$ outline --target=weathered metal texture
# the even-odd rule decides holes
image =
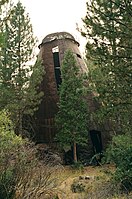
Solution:
[[[42,60],[45,71],[45,74],[42,82],[40,88],[41,91],[44,91],[44,96],[40,105],[36,117],[37,115],[37,128],[38,126],[37,138],[38,142],[52,142],[55,134],[54,120],[55,114],[56,114],[58,110],[57,105],[59,99],[58,94],[54,67],[53,52],[53,48],[57,47],[59,49],[59,53],[60,67],[64,56],[64,54],[67,49],[71,49],[74,54],[75,54],[77,59],[78,65],[82,71],[88,70],[81,56],[79,49],[79,44],[72,35],[66,32],[58,32],[60,33],[55,33],[47,35],[39,46],[40,52],[39,51],[39,56]]]
[[[52,142],[55,134],[54,120],[55,114],[56,114],[58,110],[57,105],[59,99],[55,75],[54,65],[53,54],[53,48],[57,47],[59,50],[59,56],[60,66],[64,57],[64,54],[67,49],[71,49],[72,51],[76,56],[78,64],[79,65],[81,70],[86,70],[86,66],[84,62],[81,58],[81,55],[78,47],[79,43],[76,41],[72,35],[66,32],[58,32],[60,33],[55,33],[47,35],[39,46],[40,52],[39,51],[39,56],[42,60],[45,71],[45,74],[42,82],[40,88],[41,91],[44,91],[44,96],[38,110],[36,115],[37,119],[37,138],[38,142]]]

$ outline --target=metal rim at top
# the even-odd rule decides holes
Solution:
[[[70,40],[75,43],[79,46],[79,44],[71,34],[67,32],[55,32],[57,33],[52,33],[47,35],[42,41],[42,43],[38,46],[40,49],[43,44],[51,42],[55,40],[60,40],[64,39],[62,40],[66,39]]]

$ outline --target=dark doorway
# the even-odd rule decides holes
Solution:
[[[61,76],[60,65],[59,56],[59,52],[53,52],[53,56],[54,66],[55,75],[57,86],[58,89],[62,81]]]
[[[103,148],[102,143],[101,132],[97,130],[90,130],[90,136],[92,143],[94,155],[97,155],[95,156],[96,162],[98,165],[101,161]]]

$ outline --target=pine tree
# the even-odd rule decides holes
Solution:
[[[0,82],[1,95],[0,99],[1,109],[6,108],[11,112],[12,118],[15,125],[16,131],[18,133],[22,133],[22,120],[24,114],[31,114],[35,111],[37,106],[40,101],[42,94],[37,92],[37,88],[42,78],[43,71],[41,65],[41,60],[36,63],[34,67],[32,63],[34,58],[34,51],[36,44],[36,40],[33,34],[32,25],[31,25],[29,16],[25,13],[25,9],[19,1],[10,11],[10,16],[8,21],[6,20],[3,28],[4,32],[4,44],[2,48],[2,53],[1,58],[2,62],[1,71],[0,70],[1,76]]]
[[[80,71],[73,53],[69,50],[65,53],[65,54],[61,69],[61,72],[62,82],[59,89],[59,98],[60,96],[59,105],[59,109],[58,113],[56,117],[56,123],[58,128],[58,132],[56,136],[56,137],[60,144],[63,148],[68,147],[73,147],[73,150],[74,162],[77,162],[77,144],[81,145],[86,144],[87,140],[88,122],[88,109],[87,104],[84,98],[85,91],[84,82],[84,76]]]
[[[1,0],[0,3],[0,9],[1,7],[2,6],[10,0]]]
[[[6,9],[6,16],[7,14],[7,9],[6,8],[5,8],[7,4],[9,4],[9,0],[1,0],[0,3],[0,54],[1,52],[1,46],[2,48],[4,38],[3,33],[2,27],[3,23],[4,22],[6,18],[5,17],[5,9]]]
[[[128,132],[130,131],[131,109],[131,76],[132,54],[132,2],[129,0],[109,0],[111,1],[103,0],[91,0],[87,2],[87,12],[86,16],[83,20],[84,26],[84,32],[82,29],[82,35],[87,38],[86,53],[88,64],[91,63],[90,74],[93,82],[99,95],[98,99],[102,102],[101,114],[105,117],[109,116],[110,119],[115,123],[117,129],[117,122],[120,130]]]

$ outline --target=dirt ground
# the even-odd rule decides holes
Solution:
[[[115,199],[132,199],[132,194],[126,195],[125,194],[123,195],[118,196],[117,194],[113,195],[113,197],[111,196],[113,191],[113,189],[110,183],[109,182],[109,173],[114,171],[114,166],[110,165],[100,166],[93,167],[92,166],[86,167],[82,170],[78,171],[73,170],[69,167],[65,167],[63,172],[61,173],[61,177],[63,176],[64,179],[61,183],[57,189],[58,191],[57,197],[54,199],[110,199],[108,198]],[[73,184],[75,187],[77,192],[75,194],[72,188],[73,187],[74,188]],[[80,191],[79,187],[85,188]]]
[[[56,185],[52,190],[48,184],[48,189],[46,189],[46,195],[43,191],[43,187],[41,196],[36,199],[132,199],[132,193],[130,194],[129,194],[118,192],[118,187],[113,186],[113,185],[110,180],[111,174],[111,173],[115,171],[115,167],[111,165],[104,165],[102,166],[89,166],[79,170],[71,168],[70,166],[66,166],[58,168],[52,176],[52,180],[56,178]],[[49,189],[49,194],[48,192]]]

